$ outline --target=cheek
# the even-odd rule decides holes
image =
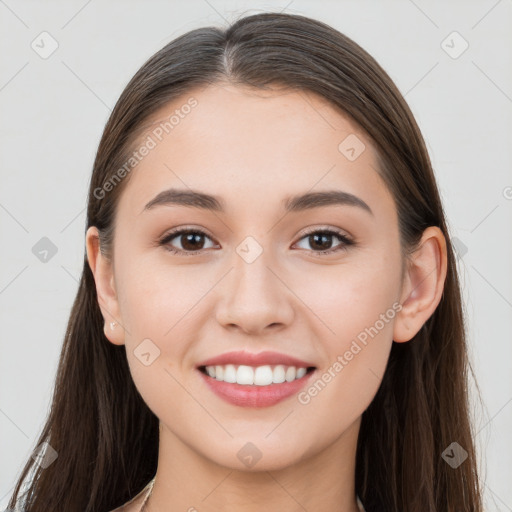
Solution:
[[[160,395],[163,389],[178,396],[181,392],[171,375],[180,376],[187,375],[191,363],[191,348],[196,340],[201,338],[200,330],[208,327],[207,323],[211,315],[205,310],[211,306],[211,293],[220,277],[216,271],[191,265],[171,266],[160,260],[132,256],[118,266],[117,271],[120,277],[119,295],[121,316],[126,327],[125,342],[128,359],[135,383],[151,407],[151,401]],[[144,360],[149,358],[141,355],[150,352],[149,360],[155,359],[149,367],[144,366]]]
[[[195,311],[194,306],[209,288],[205,283],[191,281],[194,271],[171,268],[146,261],[142,258],[132,257],[117,269],[122,284],[119,288],[121,315],[126,326],[125,341],[128,362],[134,383],[149,408],[158,416],[165,416],[162,411],[178,409],[185,407],[188,396],[178,383],[182,381],[182,366],[186,362],[191,336],[187,331],[195,321]]]
[[[323,338],[336,348],[342,348],[339,343],[343,344],[354,338],[362,331],[378,322],[377,328],[387,336],[392,329],[392,322],[385,321],[383,326],[380,317],[391,309],[384,320],[394,319],[396,311],[391,308],[400,295],[400,260],[382,257],[373,261],[361,261],[356,264],[347,264],[327,266],[302,273],[302,277],[294,280],[294,290],[304,301],[311,310],[324,325]]]
[[[317,407],[329,408],[334,403],[342,403],[340,414],[349,410],[363,412],[377,391],[386,367],[392,343],[394,321],[401,307],[398,301],[400,289],[400,257],[398,253],[387,257],[373,258],[366,261],[362,258],[357,265],[342,265],[328,267],[299,283],[297,293],[315,314],[310,325],[315,333],[325,357],[318,377],[321,381],[304,396],[303,404],[315,401]]]
[[[286,449],[297,451],[295,435],[300,437],[305,453],[312,454],[324,449],[336,441],[370,405],[380,385],[387,363],[392,343],[392,330],[397,311],[393,306],[397,294],[399,271],[391,267],[386,274],[378,265],[357,268],[348,265],[344,267],[325,269],[300,281],[296,281],[297,293],[308,306],[300,316],[308,319],[308,329],[314,333],[318,353],[322,353],[322,364],[315,377],[297,396],[293,408],[293,420],[283,427],[282,434],[270,440],[276,453]]]
[[[168,336],[179,326],[179,322],[190,312],[194,305],[211,287],[203,280],[198,278],[198,272],[193,270],[192,266],[170,267],[148,259],[135,257],[129,258],[131,262],[119,267],[120,283],[119,294],[121,313],[130,331],[139,335],[152,335],[159,339],[164,339]]]

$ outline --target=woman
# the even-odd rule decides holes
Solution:
[[[325,24],[302,16],[266,13],[242,18],[225,30],[210,27],[191,31],[166,45],[139,70],[124,90],[104,130],[95,161],[89,194],[84,270],[65,338],[51,411],[38,443],[47,443],[54,461],[40,465],[28,460],[9,505],[21,504],[27,511],[279,510],[480,512],[482,508],[466,388],[468,363],[459,285],[453,252],[435,179],[422,136],[406,103],[384,70],[357,44]],[[35,475],[24,495],[19,490],[32,469]]]

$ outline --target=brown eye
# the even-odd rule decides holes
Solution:
[[[308,239],[310,244],[313,249],[323,250],[327,250],[331,248],[333,243],[333,235],[325,234],[312,234],[314,235],[309,235]]]
[[[160,241],[160,245],[164,246],[170,251],[174,253],[193,253],[205,249],[205,240],[211,240],[205,233],[199,230],[184,229],[178,230],[168,234]],[[178,243],[178,248],[171,244],[175,239]]]
[[[192,251],[202,249],[204,244],[204,235],[202,234],[190,232],[191,233],[182,234],[178,236],[181,240],[181,244],[183,249]]]
[[[307,234],[300,240],[307,240],[311,250],[318,254],[324,254],[331,253],[346,249],[348,245],[353,245],[353,243],[348,237],[341,233],[330,230],[317,230]],[[333,246],[333,241],[336,238],[342,242]]]

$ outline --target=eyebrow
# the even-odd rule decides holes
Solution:
[[[337,205],[345,205],[358,207],[373,215],[372,211],[368,204],[358,197],[350,193],[338,190],[330,190],[328,191],[310,192],[285,198],[282,203],[283,207],[286,212],[298,212],[314,208]],[[149,210],[156,206],[169,206],[173,205],[189,207],[218,212],[222,213],[225,212],[225,203],[220,197],[204,193],[196,190],[172,188],[161,192],[145,205],[143,211]]]

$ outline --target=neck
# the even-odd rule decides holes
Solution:
[[[171,510],[211,512],[222,510],[226,512],[254,512],[264,510],[284,510],[291,512],[303,512],[307,510],[321,510],[325,512],[358,512],[355,491],[355,458],[360,418],[339,438],[311,456],[305,457],[291,465],[273,467],[260,465],[259,472],[253,469],[244,471],[220,465],[193,450],[174,435],[165,425],[161,424],[158,467],[154,487],[144,512]]]

